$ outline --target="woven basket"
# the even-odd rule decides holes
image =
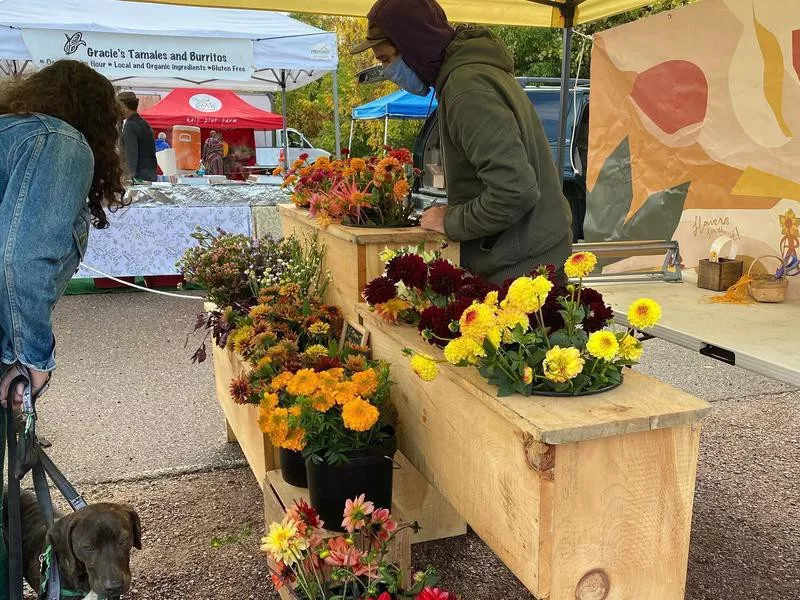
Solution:
[[[784,268],[783,272],[785,273],[785,263],[783,259],[775,255],[766,255],[755,259],[748,270],[748,274],[755,279],[749,285],[749,290],[750,294],[757,302],[768,303],[779,303],[785,301],[788,285],[788,280],[785,275],[779,278],[772,274],[768,274],[752,275],[753,266],[765,258],[774,258],[780,262]]]

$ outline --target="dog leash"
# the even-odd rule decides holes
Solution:
[[[19,376],[13,379],[7,389],[11,390],[23,384],[22,418],[24,424],[17,438],[17,421],[13,413],[13,407],[9,406],[6,411],[7,442],[9,461],[8,509],[9,541],[9,600],[23,600],[23,568],[24,560],[22,548],[21,519],[21,481],[28,471],[32,471],[35,492],[38,504],[48,528],[54,524],[54,511],[47,478],[48,474],[56,487],[68,501],[73,510],[79,510],[87,505],[85,501],[50,459],[43,450],[36,434],[36,398],[32,393],[32,381],[29,370],[23,365],[18,365]],[[40,598],[48,600],[60,600],[62,595],[60,575],[56,553],[51,551],[42,556],[44,586],[38,592]],[[47,563],[45,571],[45,558]]]

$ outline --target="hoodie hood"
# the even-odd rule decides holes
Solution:
[[[451,27],[441,6],[433,0],[378,0],[369,13],[368,20],[378,26],[397,48],[407,65],[429,86],[433,86],[441,69],[447,47],[454,38],[455,30]]]
[[[437,94],[440,93],[450,75],[458,68],[468,65],[487,65],[500,69],[514,76],[514,62],[502,41],[488,29],[483,27],[461,27],[456,33],[455,37],[446,49],[443,63],[435,83]]]

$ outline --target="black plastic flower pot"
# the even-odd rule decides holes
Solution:
[[[324,462],[317,463],[311,457],[306,460],[309,493],[311,505],[317,510],[326,530],[343,532],[342,521],[346,501],[364,494],[367,500],[373,503],[376,508],[387,508],[391,510],[392,502],[392,489],[394,465],[393,457],[397,450],[397,442],[394,430],[389,427],[391,436],[378,446],[346,453],[349,462],[336,465],[329,465]]]
[[[301,488],[308,488],[308,483],[305,460],[301,452],[280,448],[279,453],[281,474],[285,482],[293,486]]]

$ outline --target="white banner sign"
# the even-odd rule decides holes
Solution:
[[[41,67],[61,59],[70,59],[82,61],[112,80],[134,77],[173,77],[191,80],[223,79],[228,80],[249,80],[254,72],[253,59],[253,41],[246,39],[178,37],[179,36],[153,36],[61,30],[22,30],[23,39],[35,63]]]

